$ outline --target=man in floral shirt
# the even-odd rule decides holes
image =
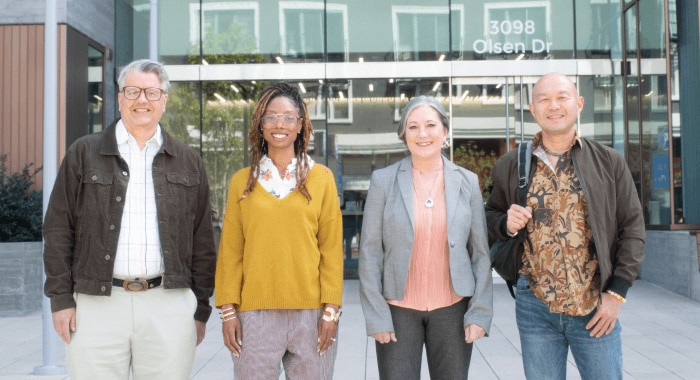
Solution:
[[[512,151],[498,160],[492,172],[494,188],[486,207],[487,222],[490,232],[500,240],[507,240],[521,233],[528,233],[516,287],[516,317],[520,335],[525,373],[528,379],[565,379],[567,355],[570,347],[582,379],[622,379],[621,327],[617,318],[628,289],[638,275],[643,257],[645,230],[643,215],[633,178],[622,156],[611,148],[581,137],[576,130],[576,122],[585,102],[572,82],[563,74],[551,73],[543,76],[534,87],[530,110],[541,129],[530,142],[532,157],[529,186],[525,208],[517,204],[518,182],[517,150]]]

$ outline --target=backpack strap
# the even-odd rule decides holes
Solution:
[[[518,146],[518,172],[519,180],[518,182],[519,192],[517,201],[519,205],[524,206],[527,194],[529,183],[529,175],[531,167],[531,141],[526,143],[520,143]]]
[[[518,146],[518,190],[517,201],[518,205],[525,207],[529,185],[529,175],[531,167],[531,159],[532,155],[531,148],[531,142],[529,141],[526,143],[520,143]],[[514,291],[515,283],[510,281],[506,281],[508,289],[513,299],[515,299]],[[516,257],[516,263],[521,262]],[[524,245],[526,240],[522,240]],[[522,239],[524,238],[519,236],[518,238]]]

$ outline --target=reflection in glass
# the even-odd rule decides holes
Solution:
[[[253,102],[259,88],[249,82],[236,83],[218,82],[202,82],[202,104],[204,108],[200,108],[200,85],[195,82],[172,82],[166,111],[161,121],[164,128],[175,137],[201,152],[210,183],[212,205],[217,217],[221,217],[224,211],[228,182],[234,173],[246,165],[247,143],[247,134]]]
[[[673,196],[674,218],[674,223],[686,223],[685,210],[683,200],[682,155],[681,130],[679,83],[679,71],[678,50],[676,44],[672,42],[670,56],[672,61],[671,70],[671,103],[672,109],[671,111],[672,147],[673,152],[672,157],[672,170],[671,174],[673,181]]]
[[[670,188],[673,180],[670,176],[671,170],[671,163],[669,159],[669,151],[670,145],[667,113],[668,109],[667,104],[666,75],[644,75],[642,81],[642,111],[643,153],[645,162],[649,163],[644,172],[645,179],[643,190],[649,200],[648,207],[648,224],[670,224],[671,210]]]
[[[327,48],[327,62],[345,62],[349,60],[348,6],[344,4],[330,3],[326,3],[326,28],[327,34],[326,38]]]
[[[639,45],[641,58],[664,58],[666,47],[666,33],[664,13],[664,1],[639,1],[638,5],[639,9]]]
[[[204,2],[201,17],[203,24],[201,28],[202,40],[206,41],[221,38],[246,46],[252,51],[257,50],[259,45],[259,11],[256,3],[217,2]],[[191,7],[190,10],[192,22],[190,28],[190,44],[195,45],[199,43],[200,28],[199,21],[200,12],[198,7]],[[222,50],[218,51],[211,50],[204,54],[221,54],[230,52]]]
[[[254,2],[223,2],[210,0],[202,3],[202,9],[200,13],[199,3],[190,4],[189,9],[190,20],[189,37],[190,44],[188,51],[187,63],[195,64],[199,63],[206,64],[260,63],[266,59],[259,53],[260,39],[260,13],[258,3]],[[202,56],[200,60],[200,34],[201,36],[201,52]],[[200,30],[200,15],[203,23]]]
[[[619,16],[621,7],[620,0],[607,0],[603,1],[589,0],[587,1],[576,1],[576,35],[577,57],[586,59],[605,58],[621,58],[620,54],[621,44],[621,20]]]
[[[449,50],[449,25],[449,14],[447,6],[423,6],[419,8],[397,5],[392,7],[392,15],[396,57],[396,61],[427,61],[444,60]]]
[[[281,54],[285,62],[322,62],[324,58],[324,15],[323,2],[307,2],[303,3],[289,2],[280,2],[280,32]]]
[[[674,163],[671,159],[672,141],[671,135],[674,131],[669,127],[668,108],[669,101],[668,92],[668,78],[665,74],[659,75],[653,73],[641,72],[638,95],[641,110],[640,119],[642,135],[641,141],[643,162],[648,163],[643,169],[643,195],[647,208],[647,224],[670,224],[674,207],[671,203],[671,190],[674,186]],[[650,58],[665,58],[666,44],[666,31],[664,20],[664,6],[662,1],[640,1],[637,6],[639,11],[639,46],[642,63]],[[649,70],[646,65],[642,64],[642,70]]]
[[[628,150],[627,155],[627,162],[638,191],[643,207],[648,211],[648,205],[646,205],[645,193],[643,193],[644,182],[642,164],[642,151],[640,129],[639,82],[637,67],[637,56],[636,5],[627,10],[624,15],[624,56],[623,65],[624,71],[626,112]],[[647,212],[645,216],[647,224],[649,222]]]
[[[676,63],[671,63],[671,75],[667,78],[660,69],[667,47],[675,54],[675,17],[669,14],[672,46],[666,47],[663,11],[664,1],[638,1],[622,16],[622,0],[534,1],[480,0],[391,1],[357,0],[261,1],[176,0],[159,2],[159,36],[160,60],[170,64],[253,64],[242,68],[225,67],[201,71],[236,81],[201,82],[201,113],[198,87],[192,89],[197,112],[187,123],[202,130],[192,143],[200,147],[207,162],[216,162],[204,147],[211,136],[239,133],[242,152],[234,161],[236,167],[247,164],[246,116],[260,88],[251,79],[283,78],[301,89],[316,131],[310,153],[319,163],[326,163],[338,174],[340,191],[363,191],[372,170],[393,163],[405,154],[403,145],[394,137],[401,109],[411,97],[422,93],[439,97],[452,115],[452,146],[447,155],[464,155],[469,149],[504,154],[522,138],[527,139],[539,130],[526,107],[535,78],[511,76],[520,73],[518,60],[554,60],[552,67],[566,68],[570,58],[591,59],[598,61],[571,61],[584,75],[574,78],[587,103],[580,119],[581,134],[611,146],[626,156],[648,218],[655,214],[652,201],[659,201],[658,224],[670,219],[666,209],[680,210],[680,139]],[[118,1],[118,11],[127,9],[133,44],[126,51],[136,57],[147,56],[148,40],[137,36],[148,36],[149,0]],[[668,135],[669,190],[665,195],[653,186],[654,173],[653,156],[663,153],[661,135]],[[362,78],[364,68],[360,62],[387,62],[391,65],[367,65],[371,78]],[[274,67],[290,63],[329,63],[303,66]],[[486,65],[465,60],[512,61]],[[297,67],[302,67],[304,80],[294,79]],[[434,77],[448,75],[449,69],[460,74],[456,78]],[[451,61],[429,66],[409,63]],[[674,0],[667,3],[671,13],[675,8]],[[168,112],[176,104],[171,97]],[[683,216],[678,210],[675,223]],[[250,81],[240,81],[240,74]]]
[[[103,70],[104,54],[93,47],[88,45],[88,74],[88,89],[87,93],[88,97],[87,101],[88,103],[88,134],[103,131],[104,112],[103,103],[104,95]]]
[[[333,95],[328,101],[339,105],[350,104],[351,116],[346,121],[329,119],[328,134],[332,146],[329,154],[330,166],[337,168],[340,191],[366,191],[372,171],[389,165],[403,158],[406,153],[405,144],[396,136],[401,111],[410,98],[420,95],[434,96],[441,100],[447,110],[449,99],[448,94],[449,86],[446,78],[419,79],[374,79],[330,80],[328,84]]]
[[[619,45],[618,25],[610,20],[610,14],[619,13],[619,0],[605,1],[550,1],[440,0],[424,4],[406,0],[393,1],[389,3],[369,0],[305,1],[269,1],[173,0],[159,3],[158,18],[168,22],[159,22],[159,59],[167,64],[205,63],[200,59],[193,59],[203,53],[206,63],[270,63],[277,64],[293,62],[383,62],[502,59],[568,59],[574,57],[574,39],[587,58],[608,58],[610,50]],[[130,17],[132,36],[148,36],[151,3],[147,0],[132,0]],[[133,56],[148,56],[148,39],[133,38]],[[577,25],[577,37],[571,27]]]

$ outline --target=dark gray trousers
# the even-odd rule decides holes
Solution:
[[[376,343],[376,351],[380,380],[420,380],[421,366],[423,347],[425,345],[430,376],[431,380],[453,380],[468,379],[468,373],[473,345],[465,343],[464,318],[468,305],[467,298],[451,306],[430,311],[421,311],[389,305],[391,312],[397,341],[384,344]]]

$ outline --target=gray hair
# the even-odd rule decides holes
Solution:
[[[433,97],[422,95],[410,100],[403,110],[397,132],[399,138],[406,144],[405,135],[405,130],[408,117],[412,111],[421,106],[428,106],[433,108],[437,112],[444,127],[449,131],[449,119],[447,114],[440,102]]]
[[[130,73],[137,72],[152,73],[158,75],[163,92],[167,94],[170,86],[169,77],[162,64],[158,62],[146,59],[140,59],[142,60],[137,60],[130,63],[121,70],[117,80],[119,91],[122,91],[125,85],[126,75]]]

